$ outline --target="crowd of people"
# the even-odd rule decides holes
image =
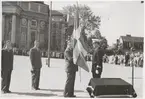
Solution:
[[[115,64],[116,65],[130,66],[130,63],[132,59],[131,58],[132,56],[134,63],[133,61],[134,65],[134,66],[139,67],[143,67],[143,62],[144,60],[143,53],[139,53],[138,51],[138,53],[134,53],[133,55],[128,53],[128,52],[124,55],[116,55],[118,54],[110,55],[106,55],[106,53],[103,57],[103,63]],[[88,61],[92,61],[92,56],[93,55],[89,54],[86,56],[86,60]]]
[[[103,58],[103,62],[106,63],[120,65],[130,66],[130,56],[131,56],[128,52],[124,55],[116,55],[118,54],[114,55],[111,55],[109,56],[105,54]],[[142,54],[138,52],[139,53],[135,53],[133,56],[134,63],[136,67],[143,67],[143,52]],[[25,49],[23,49],[13,48],[13,51],[14,55],[18,55],[29,56],[29,50]],[[64,53],[62,52],[51,51],[50,53],[50,57],[53,58],[58,58],[63,59],[64,57]],[[42,53],[42,57],[46,57],[48,56],[48,52],[46,50],[42,50],[41,53]],[[84,58],[88,61],[92,61],[92,56],[93,55],[89,54]]]
[[[130,64],[131,60],[133,60],[134,66],[139,67],[143,67],[143,54],[139,53],[137,53],[131,54],[127,53],[124,55],[112,55],[110,56],[104,55],[103,60],[104,63],[114,64],[119,65],[132,66]]]
[[[20,55],[25,56],[29,56],[29,50],[25,49],[13,48],[13,51],[14,55]],[[64,57],[64,53],[62,52],[51,51],[50,53],[50,57],[53,58],[58,58],[63,59]],[[47,57],[48,55],[48,51],[44,50],[41,51],[42,57]]]

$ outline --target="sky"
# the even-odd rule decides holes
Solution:
[[[144,4],[143,4],[139,1],[99,1],[80,1],[77,3],[81,4],[86,5],[90,7],[93,13],[93,14],[97,16],[97,15],[101,16],[101,22],[100,31],[102,36],[105,36],[108,41],[108,44],[111,45],[116,42],[116,38],[117,39],[121,36],[125,36],[126,34],[130,34],[133,36],[144,36]],[[62,8],[68,5],[76,4],[76,2],[74,1],[53,1],[52,4],[52,9],[55,10],[62,10]],[[48,4],[50,3],[48,2],[44,2]]]

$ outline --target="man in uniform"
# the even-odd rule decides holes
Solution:
[[[3,50],[2,51],[2,57],[1,72],[1,79],[2,77],[1,84],[1,89],[2,93],[10,93],[11,91],[9,89],[11,78],[11,73],[13,69],[13,55],[12,46],[10,41],[7,41]]]
[[[34,42],[34,47],[30,49],[30,59],[32,67],[31,73],[32,75],[32,89],[35,90],[40,90],[39,85],[40,75],[40,71],[42,66],[41,57],[41,53],[39,47],[39,42],[37,41]]]
[[[93,49],[94,47],[92,58],[92,71],[91,69],[93,78],[101,78],[102,71],[103,67],[103,59],[105,46],[105,42],[104,44],[102,40],[101,41],[95,40],[93,40]],[[91,98],[95,97],[94,96],[93,94],[93,90],[94,90],[90,84],[89,82],[87,89],[86,87],[86,89],[88,92]]]
[[[94,42],[93,40],[94,53],[93,51],[92,62],[92,74],[93,78],[100,78],[102,73],[103,63],[103,57],[104,53],[102,47],[104,47],[100,45],[102,44],[102,45],[104,44],[100,42],[102,41],[99,41],[99,42],[95,40]]]
[[[64,97],[76,97],[74,94],[74,85],[75,81],[76,71],[78,71],[78,66],[73,63],[73,48],[72,43],[70,40],[67,45],[67,47],[64,53],[65,63],[66,67],[65,71],[66,71],[67,76],[64,92]]]

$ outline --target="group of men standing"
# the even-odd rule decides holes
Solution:
[[[1,89],[2,93],[11,93],[11,91],[9,90],[11,78],[11,74],[13,69],[13,63],[14,57],[12,47],[12,45],[10,41],[7,41],[5,44],[4,48],[2,50],[2,58],[1,73]],[[41,52],[39,48],[39,42],[37,41],[34,42],[34,47],[30,49],[30,57],[32,68],[31,72],[32,76],[32,89],[34,90],[38,90],[40,89],[39,86],[40,73],[42,65],[41,58]]]
[[[65,66],[67,68],[65,69],[67,77],[64,90],[64,97],[76,97],[74,94],[74,88],[76,73],[78,71],[78,67],[73,61],[73,45],[71,41],[69,41],[67,45],[67,47],[64,53],[65,62]],[[9,89],[11,77],[11,75],[13,68],[13,63],[14,57],[12,49],[11,42],[9,41],[7,41],[4,48],[2,50],[2,66],[1,71],[2,77],[1,75],[2,80],[2,82],[1,80],[2,85],[1,89],[2,93],[9,93],[11,92]],[[42,67],[41,56],[41,52],[39,48],[39,42],[37,41],[34,42],[34,47],[30,49],[30,59],[32,67],[31,73],[32,77],[32,89],[35,90],[40,90],[39,85],[40,76],[40,72]],[[103,57],[104,53],[103,51],[102,44],[99,42],[94,41],[93,44],[94,49],[91,51],[89,52],[93,53],[92,62],[92,77],[95,78],[100,78],[101,76],[102,71],[103,67]]]

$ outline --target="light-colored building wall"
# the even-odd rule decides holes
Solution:
[[[43,48],[47,49],[48,43],[48,18],[49,6],[41,3],[29,2],[21,2],[17,1],[19,2],[2,2],[2,13],[3,17],[2,20],[3,24],[2,31],[2,41],[11,40],[13,44],[16,44],[18,48],[29,49],[33,46],[33,42],[36,40],[39,40],[41,45],[41,48]],[[54,23],[58,25],[54,29],[52,25],[51,38],[51,46],[55,48],[54,49],[54,51],[64,51],[64,43],[65,28],[61,26],[64,24],[65,24],[63,14],[62,14],[59,12],[55,11],[55,15],[52,15],[52,24]],[[53,41],[53,37],[55,34],[55,41],[57,41],[54,47],[54,45]]]

